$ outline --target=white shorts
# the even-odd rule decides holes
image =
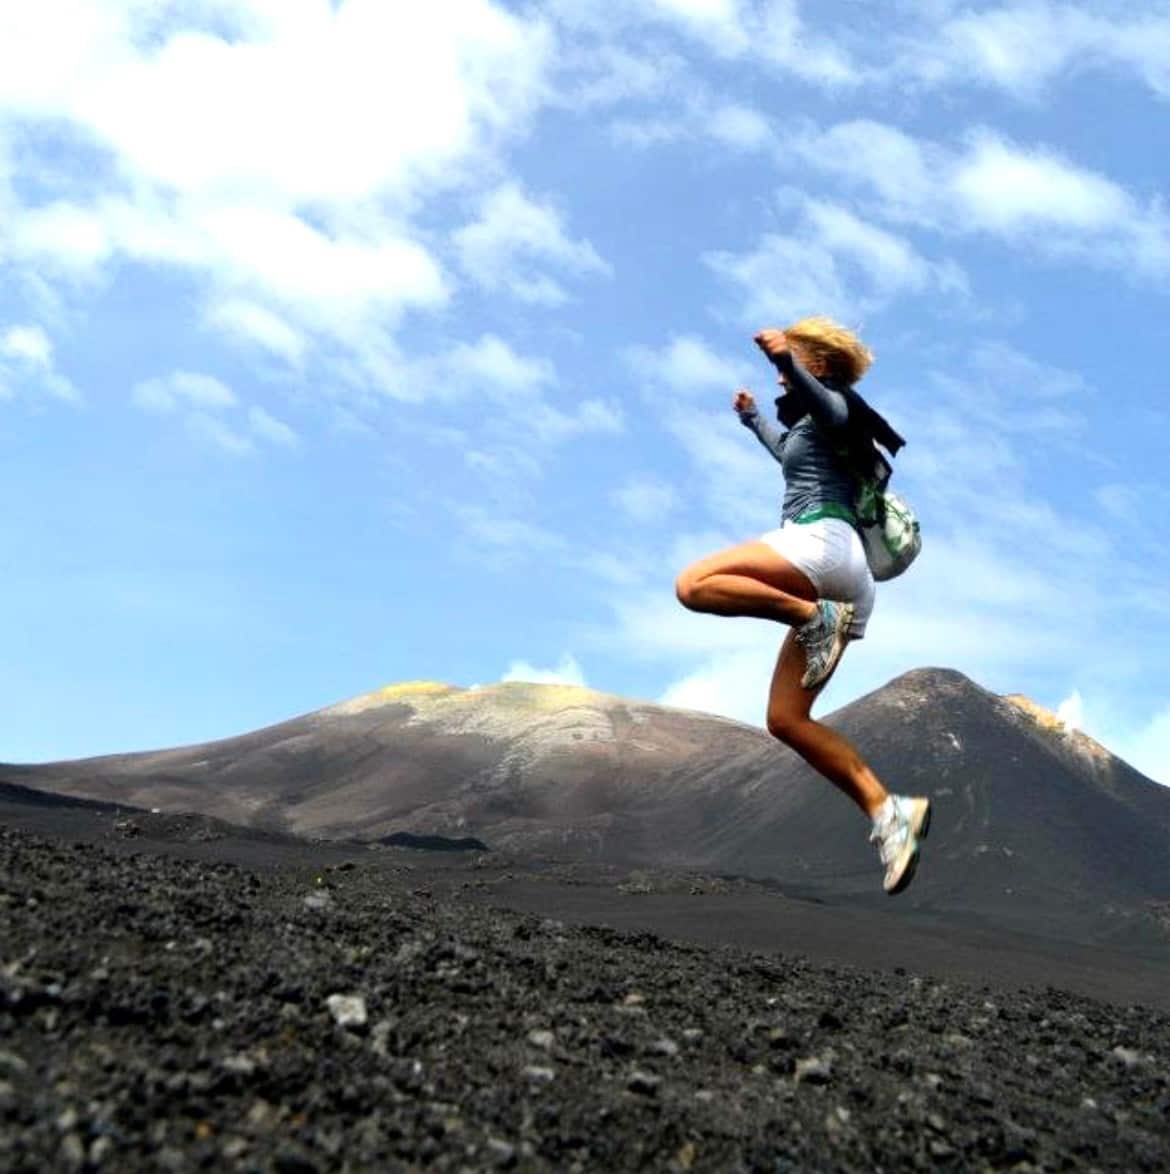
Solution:
[[[812,583],[820,598],[853,603],[855,608],[850,634],[855,640],[863,637],[875,600],[875,584],[866,559],[861,539],[852,525],[839,518],[824,518],[810,523],[784,522],[781,527],[762,535],[759,539],[804,573]]]

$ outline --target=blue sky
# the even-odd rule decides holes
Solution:
[[[821,705],[825,711],[922,664],[955,667],[996,692],[1021,692],[1062,713],[1159,780],[1170,783],[1170,575],[1166,299],[1169,283],[1170,5],[729,0],[438,0],[422,7],[369,0],[41,0],[6,15],[0,45],[0,596],[5,652],[1,760],[34,761],[177,744],[253,729],[398,680],[560,680],[759,722],[781,631],[763,622],[694,616],[676,605],[672,581],[687,560],[769,530],[779,514],[780,472],[732,415],[730,393],[744,383],[771,399],[771,374],[750,342],[755,329],[823,311],[859,329],[878,357],[862,388],[908,438],[895,479],[922,516],[925,553],[907,576],[881,588],[867,639],[851,649]]]

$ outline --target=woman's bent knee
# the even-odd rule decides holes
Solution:
[[[799,735],[800,729],[810,720],[806,717],[781,710],[770,711],[767,713],[766,726],[769,733],[778,740],[788,745],[792,745]]]
[[[676,596],[681,605],[692,610],[697,609],[697,590],[699,578],[688,569],[683,571],[678,577],[675,584]]]

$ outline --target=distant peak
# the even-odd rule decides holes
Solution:
[[[890,682],[893,685],[905,685],[913,687],[921,687],[929,685],[943,685],[951,687],[962,686],[981,689],[974,681],[958,670],[941,667],[927,666],[907,671]]]
[[[1094,739],[1076,728],[1070,726],[1055,713],[1022,694],[1002,695],[1002,700],[1026,717],[1033,725],[1055,736],[1062,738],[1086,756],[1099,761],[1107,760],[1113,757],[1111,752]]]

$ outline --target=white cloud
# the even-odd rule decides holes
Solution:
[[[1049,363],[1041,363],[1006,343],[994,340],[985,340],[976,346],[971,355],[971,366],[981,374],[989,385],[1004,388],[1012,387],[1011,398],[1018,401],[1021,391],[1029,398],[1063,401],[1083,393],[1086,389],[1084,378],[1077,372],[1066,370]]]
[[[712,139],[723,146],[744,153],[767,150],[775,145],[775,135],[767,118],[751,106],[726,102],[706,90],[703,84],[695,81],[664,115],[645,114],[615,119],[611,127],[612,134],[618,142],[645,149],[668,143]]]
[[[851,88],[863,79],[864,72],[850,57],[843,46],[829,38],[811,34],[801,16],[798,0],[772,0],[763,7],[760,24],[752,33],[753,51],[764,59],[805,80],[835,89]]]
[[[769,652],[764,646],[767,642],[765,631],[760,630],[759,635],[761,647],[741,652],[732,651],[720,657],[712,658],[674,682],[657,698],[659,704],[715,714],[761,727],[765,724],[770,676],[784,633],[779,629],[773,634],[776,647]]]
[[[142,24],[110,22],[102,35],[70,38],[78,50],[75,59],[41,51],[39,58],[56,77],[57,91],[40,109],[72,117],[141,177],[178,191],[253,190],[298,200],[346,202],[381,191],[403,196],[476,150],[478,137],[507,129],[539,100],[551,42],[543,24],[525,22],[488,0],[455,0],[414,8],[355,0],[334,4],[311,0],[278,5],[241,0],[236,37],[215,35],[216,21],[199,22],[199,8],[186,8],[161,43],[147,48],[136,36]],[[45,15],[24,20],[26,36],[6,38],[5,68],[32,51],[78,12],[78,5],[38,5]]]
[[[523,302],[548,305],[562,305],[569,297],[563,286],[537,266],[550,265],[576,276],[608,275],[612,270],[587,240],[572,241],[565,233],[560,213],[548,203],[538,203],[528,198],[515,183],[505,184],[488,195],[482,202],[478,220],[455,232],[453,239],[463,269],[488,291],[504,289]]]
[[[560,550],[565,547],[565,539],[546,528],[518,518],[494,514],[479,506],[458,505],[455,510],[456,515],[463,526],[465,535],[477,543],[509,555]]]
[[[957,204],[955,215],[969,217],[974,226],[998,233],[1011,233],[1047,226],[1075,231],[1097,231],[1114,227],[1135,213],[1127,194],[1112,181],[1075,166],[1048,151],[1021,149],[990,133],[978,134],[966,154],[957,161],[948,181]]]
[[[435,363],[442,376],[459,385],[466,393],[475,394],[485,389],[500,401],[519,395],[530,401],[541,389],[555,382],[555,372],[549,360],[521,356],[504,340],[493,334],[485,334],[473,343],[459,343]]]
[[[745,52],[749,43],[742,7],[738,0],[650,0],[650,6],[667,19],[675,22],[709,44],[716,51],[733,55]]]
[[[636,476],[626,481],[623,485],[611,493],[611,499],[625,514],[637,523],[657,523],[663,521],[676,507],[677,495],[672,485],[650,477]]]
[[[222,381],[206,374],[176,370],[169,375],[140,381],[132,390],[131,398],[139,408],[155,414],[180,417],[187,430],[199,440],[233,456],[251,454],[256,448],[253,436],[280,447],[293,448],[299,444],[299,437],[293,429],[261,407],[252,404],[246,411],[246,429],[228,421],[241,405],[236,393]]]
[[[206,295],[205,321],[292,363],[301,363],[317,343],[352,383],[369,384],[394,354],[393,332],[403,311],[442,309],[451,286],[433,251],[441,242],[414,222],[435,196],[501,175],[497,152],[547,98],[555,37],[543,18],[516,14],[493,0],[444,0],[431,6],[386,5],[367,0],[302,0],[145,6],[135,0],[49,0],[15,11],[0,41],[0,140],[17,133],[34,161],[43,126],[56,125],[89,160],[85,169],[46,168],[39,188],[12,186],[0,227],[0,247],[30,280],[60,281],[73,294],[78,280],[102,277],[116,260],[191,272]],[[568,260],[589,267],[586,246],[564,241]]]
[[[675,32],[687,50],[696,44],[718,59],[731,60],[835,90],[851,87],[863,77],[834,28],[828,35],[811,29],[802,17],[799,0],[575,0],[546,0],[545,9],[575,37],[589,31],[607,43],[617,41],[645,44],[645,56],[655,59],[672,50],[674,45],[663,46],[660,32]],[[610,92],[628,92],[611,85]]]
[[[569,653],[565,653],[555,667],[550,669],[540,669],[523,660],[514,660],[500,679],[504,682],[520,682],[542,684],[556,684],[586,687],[586,682],[582,668],[575,657]]]
[[[299,444],[299,437],[291,427],[257,406],[252,406],[248,412],[248,419],[254,433],[264,439],[280,447],[293,448]]]
[[[848,321],[879,307],[899,295],[921,293],[933,288],[943,295],[962,296],[966,288],[965,276],[954,262],[928,262],[907,239],[869,222],[840,205],[805,199],[793,234],[765,233],[753,249],[745,253],[713,252],[704,257],[711,269],[743,294],[739,319],[756,327],[820,312]]]
[[[987,128],[975,130],[958,148],[915,138],[895,128],[863,120],[840,124],[822,132],[806,130],[796,136],[792,149],[808,164],[855,188],[868,189],[874,198],[873,212],[892,222],[933,229],[951,235],[983,233],[1057,257],[1075,256],[1087,261],[1156,276],[1170,274],[1170,219],[1155,198],[1145,202],[1106,176],[1075,164],[1050,147],[1020,145]]]
[[[299,364],[305,353],[307,344],[305,333],[294,328],[273,311],[242,298],[229,298],[207,306],[206,318],[208,323],[243,341],[258,345],[293,364]]]
[[[1056,716],[1066,729],[1072,731],[1082,730],[1084,718],[1084,702],[1079,690],[1075,690],[1059,704],[1056,711]]]
[[[526,419],[526,423],[537,439],[550,444],[562,441],[570,437],[590,433],[617,434],[624,431],[624,415],[619,404],[593,399],[582,401],[575,411],[567,412],[547,404],[534,405]]]
[[[751,537],[771,528],[778,516],[783,487],[780,467],[749,430],[740,423],[728,396],[726,407],[718,413],[695,409],[672,411],[664,420],[664,427],[682,447],[693,464],[693,474],[688,487],[688,505],[700,504],[723,526],[731,529],[726,545]]]
[[[1095,69],[1132,71],[1157,93],[1170,95],[1170,14],[1164,4],[1091,6],[1045,0],[1023,0],[973,11],[964,8],[913,39],[894,67],[894,75],[911,75],[931,84],[968,82],[1000,89],[1021,97],[1031,98],[1060,75]]]
[[[184,406],[214,410],[234,407],[238,402],[235,393],[218,379],[204,374],[181,371],[177,371],[168,376],[152,378],[139,383],[132,389],[132,398],[138,406],[147,410],[166,413],[173,412]]]
[[[690,335],[675,335],[659,350],[644,346],[629,347],[623,356],[633,372],[647,384],[653,387],[663,386],[672,391],[689,395],[720,390],[726,391],[730,400],[730,392],[748,377],[751,368],[746,362],[719,355],[700,339]]]
[[[221,419],[204,411],[196,411],[187,414],[185,421],[188,430],[199,439],[232,456],[242,456],[254,452],[255,446],[250,438],[232,427]]]
[[[717,106],[711,113],[707,123],[707,131],[713,138],[739,150],[747,151],[762,149],[774,143],[774,135],[768,119],[756,109],[740,104],[727,103]]]
[[[57,370],[52,342],[42,327],[31,323],[9,326],[0,336],[0,399],[13,399],[20,392],[44,393],[55,399],[73,403],[79,403],[82,397],[71,381]]]
[[[52,361],[52,345],[44,330],[37,326],[25,326],[11,326],[0,339],[0,355],[35,367],[48,368]]]

